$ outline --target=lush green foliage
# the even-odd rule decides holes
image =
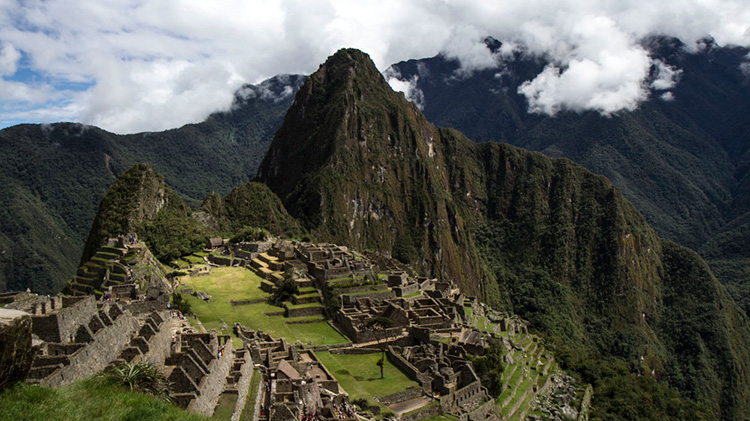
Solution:
[[[502,391],[502,387],[503,383],[502,374],[505,368],[503,361],[503,349],[494,342],[490,342],[490,346],[486,350],[485,355],[479,356],[467,355],[467,358],[472,362],[477,374],[480,378],[484,387],[487,387],[491,395],[495,397],[499,396]]]
[[[167,378],[160,372],[158,368],[148,363],[142,362],[124,362],[116,365],[107,370],[104,374],[105,378],[112,383],[125,386],[131,391],[135,391],[147,394],[168,401],[170,400],[168,392],[169,382]]]
[[[207,293],[212,297],[210,304],[194,296],[183,295],[183,299],[190,303],[194,312],[207,329],[215,329],[223,334],[232,334],[231,326],[224,324],[236,321],[251,329],[262,330],[276,338],[285,337],[289,343],[301,342],[308,345],[313,343],[323,345],[347,343],[347,339],[335,330],[325,321],[303,324],[287,324],[288,319],[282,316],[285,311],[267,302],[271,295],[260,289],[261,282],[265,281],[251,271],[244,268],[226,267],[213,267],[208,276],[186,277],[180,280],[183,286]],[[250,300],[257,303],[244,305],[231,305],[229,300],[238,301]]]
[[[297,283],[292,279],[285,279],[285,280],[277,284],[269,300],[273,305],[280,306],[287,301],[291,301],[291,298],[299,292],[298,290]]]
[[[254,182],[249,182],[234,188],[223,198],[215,194],[209,195],[203,203],[200,209],[209,215],[216,229],[232,236],[232,241],[255,241],[252,239],[260,239],[268,233],[289,238],[298,238],[303,236],[304,230],[300,227],[299,222],[289,215],[279,199],[267,186]]]
[[[188,301],[183,298],[182,294],[178,292],[174,292],[172,296],[171,304],[172,308],[184,314],[192,314],[192,306]]]
[[[148,244],[149,248],[157,259],[165,263],[201,250],[206,246],[210,232],[199,225],[190,215],[190,210],[185,206],[174,192],[169,191],[170,197],[167,202],[174,205],[166,207],[160,211],[152,221],[145,221],[140,229],[144,241]]]
[[[191,217],[191,210],[185,205],[180,197],[166,185],[162,177],[146,164],[137,164],[119,177],[103,197],[89,235],[81,262],[87,261],[107,239],[120,235],[137,234],[147,245],[156,258],[165,263],[204,248],[210,233]]]
[[[264,241],[268,239],[270,235],[268,231],[262,228],[258,228],[245,226],[238,231],[235,235],[230,238],[230,243],[248,242],[259,241]]]

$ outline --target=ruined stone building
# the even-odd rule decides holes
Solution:
[[[320,361],[312,350],[291,346],[282,338],[277,340],[262,332],[256,332],[235,324],[235,331],[244,341],[255,361],[261,362],[263,377],[259,398],[263,408],[258,415],[259,420],[301,420],[305,416],[313,415],[319,419],[326,420],[355,419],[343,415],[337,408],[348,401],[348,397],[339,387],[338,382]]]

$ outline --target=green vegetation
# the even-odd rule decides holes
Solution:
[[[238,395],[233,393],[223,393],[220,397],[217,406],[213,415],[211,418],[212,420],[221,421],[230,421],[235,409],[237,403]]]
[[[487,388],[489,392],[492,396],[497,397],[501,393],[503,384],[502,374],[504,370],[503,357],[503,349],[493,342],[489,342],[491,343],[484,356],[479,356],[467,355],[468,360],[471,361],[477,374],[480,378],[483,386]]]
[[[297,283],[291,279],[287,279],[282,282],[276,286],[273,293],[269,299],[270,303],[276,306],[280,306],[286,301],[290,301],[293,296],[298,294],[298,290]]]
[[[174,292],[172,296],[171,303],[172,308],[184,314],[192,314],[192,306],[187,300],[183,298],[182,294],[178,292]]]
[[[245,406],[242,414],[244,418],[242,419],[249,419],[253,413],[255,407],[259,389],[262,375],[260,371],[254,370],[252,375],[253,375],[249,389],[247,397]]]
[[[53,389],[34,385],[20,384],[0,394],[0,404],[3,419],[23,421],[72,420],[145,420],[171,420],[180,421],[205,420],[206,418],[185,412],[159,398],[129,390],[125,387],[118,387],[102,377],[94,377],[65,386]]]
[[[187,254],[201,250],[206,244],[208,232],[199,226],[191,216],[191,212],[179,196],[165,184],[163,177],[146,164],[137,164],[121,175],[104,195],[87,240],[81,262],[87,262],[107,239],[120,235],[137,234],[144,240],[155,257],[161,261],[167,263]]]
[[[172,130],[125,135],[116,135],[94,127],[73,123],[13,126],[0,131],[0,148],[3,152],[0,174],[0,247],[7,252],[0,257],[0,289],[25,290],[28,286],[35,292],[47,294],[60,291],[75,271],[101,197],[116,178],[138,162],[148,162],[192,206],[197,206],[212,190],[224,195],[234,186],[252,179],[294,95],[270,95],[238,96],[231,111],[213,114],[206,121]],[[248,85],[242,88],[246,90],[280,93],[289,86],[296,90],[303,80],[303,76],[287,75],[283,79],[275,78],[265,82],[263,88]]]
[[[276,338],[284,337],[291,343],[299,341],[305,344],[313,343],[320,345],[346,343],[346,339],[329,325],[326,321],[303,324],[287,324],[288,319],[280,315],[268,317],[267,313],[283,314],[283,310],[266,302],[271,296],[260,289],[261,278],[249,270],[243,268],[225,267],[214,267],[208,276],[181,278],[181,286],[208,293],[212,298],[209,304],[195,297],[183,295],[184,299],[191,304],[193,311],[207,329],[216,329],[224,334],[232,334],[233,323],[238,322],[247,327],[256,330],[260,329]],[[257,300],[262,299],[262,303],[232,306],[229,301]],[[227,329],[220,329],[225,322]]]
[[[289,215],[279,199],[266,185],[255,182],[249,182],[234,188],[223,198],[215,194],[209,195],[201,206],[201,210],[211,216],[214,228],[232,236],[231,241],[256,241],[264,238],[270,233],[277,236],[283,236],[289,238],[299,238],[305,235],[304,230],[300,227],[299,222]]]
[[[169,381],[156,367],[148,363],[144,363],[124,362],[116,365],[107,370],[104,375],[106,379],[114,384],[126,386],[128,390],[144,393],[164,400],[169,401],[168,389]]]
[[[416,382],[409,379],[396,367],[387,360],[383,364],[384,378],[380,378],[380,369],[377,363],[380,359],[380,354],[378,353],[360,355],[332,354],[328,352],[317,352],[316,354],[320,360],[339,382],[340,386],[348,393],[351,399],[363,398],[368,399],[379,396],[383,396],[402,391],[411,386],[419,386]]]

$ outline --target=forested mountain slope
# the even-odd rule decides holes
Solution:
[[[205,122],[162,132],[118,135],[91,126],[69,123],[45,125],[19,125],[0,131],[0,150],[4,151],[0,164],[0,247],[0,290],[17,290],[30,288],[37,293],[58,292],[74,272],[100,199],[114,179],[137,162],[149,162],[189,204],[197,207],[209,192],[227,193],[232,187],[252,179],[270,141],[304,76],[276,76],[257,86],[247,85],[238,91],[231,111],[211,115]]]
[[[553,157],[567,157],[596,173],[604,175],[630,200],[662,236],[699,251],[708,259],[719,277],[748,308],[750,247],[745,247],[747,213],[750,205],[750,118],[750,77],[748,73],[748,49],[729,46],[721,47],[707,39],[699,51],[689,52],[680,41],[671,38],[656,37],[643,42],[650,55],[678,71],[676,84],[663,100],[664,91],[653,91],[650,99],[633,111],[622,111],[606,117],[594,112],[561,112],[554,116],[529,113],[526,98],[517,92],[523,81],[532,80],[545,66],[545,60],[518,52],[503,58],[497,67],[468,73],[459,71],[460,63],[443,56],[397,63],[387,73],[412,82],[423,98],[423,112],[435,125],[456,128],[475,141],[499,141],[542,152]],[[500,42],[488,38],[488,48],[499,52]]]
[[[258,180],[267,184],[279,196],[291,215],[298,217],[318,240],[328,240],[362,249],[387,250],[425,272],[455,279],[468,291],[531,320],[533,326],[558,343],[566,364],[603,388],[634,387],[641,406],[654,409],[649,417],[658,417],[662,404],[644,401],[651,392],[634,375],[658,379],[708,408],[718,418],[742,419],[749,414],[750,333],[746,317],[696,254],[658,237],[641,215],[608,180],[564,159],[555,159],[499,143],[474,143],[456,131],[436,128],[401,94],[393,92],[367,56],[356,50],[341,50],[310,76],[299,92],[259,169]],[[598,407],[609,408],[606,398]]]

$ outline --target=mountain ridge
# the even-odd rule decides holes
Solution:
[[[392,92],[367,55],[355,50],[342,50],[330,57],[299,91],[258,172],[258,179],[277,193],[291,214],[301,219],[319,240],[336,242],[358,248],[382,247],[427,273],[455,279],[465,289],[526,318],[536,328],[583,358],[569,362],[575,371],[590,370],[586,364],[624,364],[625,370],[667,380],[669,374],[679,373],[706,386],[691,393],[675,378],[670,384],[706,406],[718,417],[741,418],[750,410],[743,399],[750,385],[745,368],[723,376],[715,358],[746,366],[746,348],[728,345],[733,339],[750,344],[746,318],[707,270],[681,271],[680,266],[701,268],[701,258],[659,238],[643,217],[608,180],[564,159],[555,159],[500,143],[474,143],[455,130],[435,128],[403,95]],[[696,289],[684,291],[679,300],[683,308],[693,309],[702,300],[695,291],[710,291],[709,302],[731,314],[727,319],[722,311],[711,313],[710,323],[718,323],[719,336],[695,321],[695,337],[681,338],[678,328],[663,321],[678,312],[672,292],[680,283],[695,283]],[[694,357],[707,361],[698,374],[691,372],[683,348],[696,349]],[[623,382],[625,377],[617,373],[593,380]]]
[[[53,293],[61,290],[65,283],[74,273],[101,198],[116,178],[138,162],[149,162],[190,205],[197,207],[209,192],[228,193],[231,188],[253,178],[269,143],[304,76],[287,75],[274,77],[258,85],[247,85],[237,91],[231,111],[212,114],[204,122],[162,132],[150,132],[127,135],[117,135],[95,127],[74,123],[63,123],[13,126],[0,131],[0,147],[5,155],[0,165],[0,178],[4,179],[0,192],[4,199],[0,205],[0,279],[0,290],[22,290],[28,288],[40,293]],[[38,221],[43,221],[44,227],[38,226]]]

